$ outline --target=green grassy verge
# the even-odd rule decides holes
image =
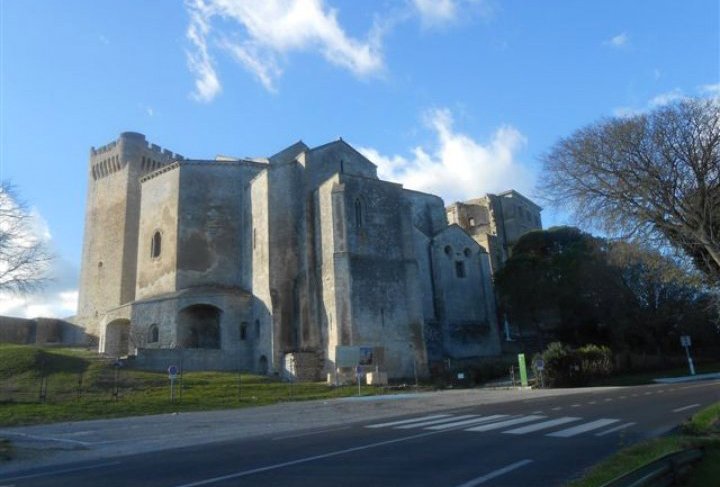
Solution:
[[[290,383],[267,377],[235,372],[189,372],[176,382],[174,403],[170,399],[170,389],[167,374],[128,369],[115,370],[111,361],[98,359],[94,353],[75,349],[38,349],[31,347],[1,345],[0,351],[0,426],[5,426],[190,411],[237,408],[272,404],[277,402],[332,398],[357,395],[357,386],[331,387],[323,383]],[[386,392],[381,388],[362,386],[361,395],[371,395]]]
[[[694,415],[689,422],[682,427],[683,434],[674,435],[655,439],[640,443],[623,449],[607,459],[591,468],[582,478],[569,483],[567,487],[597,487],[669,453],[687,448],[698,447],[705,447],[705,455],[701,463],[696,466],[691,473],[687,485],[698,486],[714,485],[720,475],[720,403],[716,403]]]
[[[593,380],[590,386],[630,386],[637,385],[652,384],[655,378],[680,377],[689,375],[689,370],[687,366],[682,366],[663,370],[647,371],[635,373],[616,375]],[[715,373],[720,372],[720,362],[710,362],[696,365],[696,374]]]

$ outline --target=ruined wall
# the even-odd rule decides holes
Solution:
[[[495,355],[499,353],[499,342],[496,319],[491,297],[488,293],[490,281],[489,267],[486,254],[478,244],[458,226],[452,225],[435,237],[432,245],[433,265],[433,274],[443,336],[444,353],[455,358],[462,358],[487,355]]]
[[[0,316],[0,343],[9,343],[35,345],[81,345],[85,343],[84,329],[64,320],[52,318],[40,318],[28,319],[5,316]]]
[[[504,227],[506,243],[509,249],[523,235],[533,230],[538,230],[542,228],[540,213],[540,209],[534,204],[515,192],[509,192],[498,196],[498,202],[501,206],[504,219]]]
[[[439,196],[406,189],[403,189],[403,196],[410,204],[412,215],[412,222],[414,226],[426,235],[431,237],[443,229],[448,226],[448,220],[443,201]]]

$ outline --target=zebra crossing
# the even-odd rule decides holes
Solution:
[[[475,414],[464,414],[460,415],[446,414],[433,414],[414,418],[364,425],[369,429],[376,429],[385,428],[402,430],[419,429],[432,431],[459,430],[476,433],[495,431],[511,435],[523,435],[533,433],[537,433],[556,438],[570,438],[583,434],[593,434],[598,437],[621,431],[634,426],[634,422],[621,423],[621,419],[613,418],[602,418],[589,420],[576,416],[567,416],[551,418],[541,414],[518,415],[500,414],[485,415]]]

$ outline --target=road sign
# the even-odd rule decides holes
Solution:
[[[170,365],[167,370],[169,378],[172,380],[176,379],[179,371],[177,366],[175,365]]]
[[[536,359],[534,364],[536,369],[539,371],[543,371],[544,369],[545,363],[543,359],[541,358],[537,358],[539,359]]]
[[[686,347],[690,347],[691,345],[691,337],[688,335],[684,335],[680,337],[681,346]]]
[[[356,367],[356,375],[358,379],[362,378],[363,374],[363,367],[359,365],[357,366]]]

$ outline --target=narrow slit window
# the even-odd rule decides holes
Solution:
[[[455,263],[455,267],[456,275],[458,278],[462,278],[466,277],[465,268],[464,262],[460,261],[456,261]]]
[[[360,199],[356,199],[355,202],[355,219],[356,227],[360,229],[363,225],[363,214],[362,203]]]
[[[156,231],[153,236],[151,244],[151,258],[157,258],[161,255],[162,237],[160,231]]]
[[[240,340],[243,341],[247,339],[247,328],[248,326],[246,322],[242,322],[240,326]]]

